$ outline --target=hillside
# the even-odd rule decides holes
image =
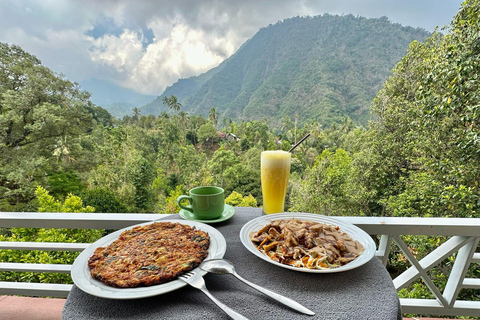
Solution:
[[[431,34],[423,29],[402,26],[391,23],[386,17],[371,19],[351,15],[339,16],[326,14],[321,16],[311,17],[297,17],[285,20],[261,29],[233,55],[216,68],[200,76],[187,79],[182,79],[167,89],[151,103],[141,108],[144,114],[158,114],[166,109],[161,103],[161,98],[165,96],[176,95],[186,112],[207,116],[211,108],[215,108],[221,117],[243,120],[252,120],[267,117],[278,123],[282,117],[298,115],[300,122],[312,119],[326,125],[339,121],[347,115],[357,123],[365,124],[369,118],[369,105],[395,65],[407,51],[409,43],[415,40],[422,42]]]
[[[141,108],[141,113],[146,115],[151,114],[158,115],[162,111],[168,110],[163,106],[162,99],[165,95],[168,97],[172,95],[176,96],[179,101],[183,101],[187,98],[196,94],[203,85],[206,82],[211,79],[211,77],[222,69],[225,64],[224,62],[218,66],[198,76],[191,77],[186,79],[180,79],[174,84],[166,88],[162,95],[158,96],[151,102],[147,104]]]

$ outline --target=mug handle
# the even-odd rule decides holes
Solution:
[[[193,209],[191,205],[192,203],[192,198],[188,196],[184,195],[182,195],[177,198],[177,205],[181,208],[190,212],[193,213]],[[184,200],[186,200],[188,201],[190,205],[188,206],[183,205],[180,203]]]

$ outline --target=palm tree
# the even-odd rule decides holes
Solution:
[[[295,113],[294,122],[294,144],[298,143],[297,142],[297,127],[298,129],[297,125],[299,118],[299,117],[298,113]]]
[[[175,111],[179,111],[182,105],[179,103],[177,97],[173,95],[169,96],[171,97],[164,96],[162,99],[162,102],[164,106],[166,106]]]
[[[170,118],[169,114],[165,111],[162,111],[158,116],[159,120],[160,118],[164,119],[168,119]]]
[[[187,123],[189,119],[187,113],[183,111],[182,110],[179,114],[179,116],[180,124],[182,125],[182,129],[184,129],[185,130],[187,126]]]
[[[208,118],[216,125],[217,125],[218,117],[218,113],[217,113],[215,108],[213,106],[210,110]]]
[[[282,127],[281,125],[281,130],[287,132],[293,127],[293,123],[290,117],[291,116],[286,115],[281,119]]]
[[[136,107],[135,107],[131,110],[133,111],[133,115],[132,119],[136,124],[139,120],[140,114],[140,110]]]
[[[292,119],[288,115],[282,118],[281,121],[282,125],[281,130],[286,132],[285,133],[286,135],[289,131],[293,130],[293,134],[294,144],[296,144],[297,140],[297,126],[299,117],[300,116],[296,113],[294,117],[294,121],[292,123]]]

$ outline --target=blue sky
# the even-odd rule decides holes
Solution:
[[[372,18],[386,16],[392,22],[433,31],[436,26],[443,27],[450,22],[463,2],[459,0],[252,0],[233,1],[171,0],[146,1],[122,0],[0,0],[0,42],[20,45],[23,49],[39,58],[43,64],[72,81],[80,82],[93,78],[109,81],[126,88],[132,89],[140,93],[158,95],[180,78],[185,78],[205,72],[233,54],[246,40],[252,37],[260,28],[294,16],[313,16],[325,13],[336,14],[352,14]]]

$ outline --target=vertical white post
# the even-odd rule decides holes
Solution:
[[[434,295],[438,301],[442,306],[446,306],[447,302],[444,297],[439,290],[435,285],[427,273],[427,272],[420,264],[415,257],[410,251],[408,247],[399,236],[394,236],[394,240],[399,247],[404,253],[408,260],[417,270],[420,276],[423,280],[426,285]]]
[[[378,247],[378,251],[382,258],[382,262],[385,267],[387,265],[393,237],[392,235],[381,235],[380,242]]]
[[[472,237],[468,243],[461,248],[459,250],[450,274],[443,295],[448,304],[448,306],[453,307],[457,298],[459,292],[462,284],[472,260],[474,254],[479,241],[479,238]]]

